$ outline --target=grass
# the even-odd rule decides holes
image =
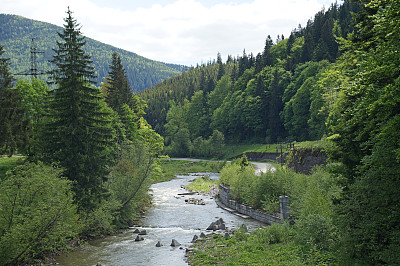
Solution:
[[[249,234],[243,231],[236,231],[228,237],[217,234],[208,235],[207,238],[198,240],[192,247],[193,251],[188,254],[188,261],[190,265],[292,265],[325,265],[334,264],[335,260],[330,253],[323,252],[310,249],[302,245],[297,244],[294,237],[296,233],[292,226],[274,224],[265,228],[256,230]]]
[[[24,158],[25,157],[1,157],[0,160],[0,180],[2,180],[4,178],[7,171],[12,169],[23,162]]]
[[[218,180],[212,180],[207,176],[203,176],[205,177],[199,177],[197,178],[187,186],[186,185],[186,189],[191,190],[189,191],[194,191],[202,193],[209,193],[212,186],[218,185]]]
[[[200,161],[192,162],[190,161],[178,160],[162,159],[159,160],[163,173],[166,178],[172,178],[176,175],[183,175],[191,173],[202,172],[218,172],[222,169],[226,162],[208,161]]]
[[[295,246],[290,244],[290,234],[284,234],[280,231],[287,230],[291,230],[288,226],[274,225],[263,229],[259,229],[250,234],[240,230],[228,237],[224,237],[218,234],[209,235],[206,239],[198,240],[194,245],[195,251],[189,254],[190,265],[214,265],[218,264],[235,265],[304,265],[299,258],[299,249]],[[279,231],[281,238],[277,239],[273,231]]]
[[[280,152],[282,147],[282,152],[287,152],[289,149],[288,145],[284,144],[283,145],[277,144],[245,144],[241,145],[226,145],[224,148],[222,153],[224,154],[226,159],[231,159],[240,156],[246,152],[260,152],[271,153]],[[325,148],[329,146],[329,144],[327,141],[319,140],[317,141],[291,142],[297,148],[309,148],[318,147]]]

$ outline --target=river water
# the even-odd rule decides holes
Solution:
[[[150,192],[153,196],[153,205],[146,213],[145,217],[141,220],[139,225],[120,234],[89,242],[87,246],[78,249],[74,252],[62,255],[56,258],[56,262],[60,265],[76,266],[83,265],[94,265],[98,264],[105,265],[188,265],[185,261],[185,251],[190,245],[194,235],[198,235],[202,232],[208,234],[212,232],[206,230],[210,223],[220,218],[224,220],[228,229],[238,228],[245,223],[250,230],[264,226],[259,222],[234,215],[218,207],[212,197],[205,195],[177,195],[188,192],[180,186],[186,186],[197,176],[206,174],[215,179],[218,178],[218,174],[202,173],[197,173],[189,175],[179,176],[173,180],[152,185]],[[143,241],[134,241],[137,236],[134,232],[136,228],[147,231]],[[204,199],[205,205],[186,204],[184,200],[190,198]],[[173,238],[182,245],[177,247],[170,247]],[[159,247],[154,246],[159,240],[163,246]]]

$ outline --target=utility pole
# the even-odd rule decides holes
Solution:
[[[31,76],[37,79],[38,75],[42,75],[46,73],[42,72],[39,72],[37,66],[37,54],[41,54],[45,53],[42,51],[38,51],[34,41],[34,38],[32,38],[32,40],[30,49],[31,57],[30,55],[31,66],[29,71],[24,73],[19,73],[15,75],[20,75]]]

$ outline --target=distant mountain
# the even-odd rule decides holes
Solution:
[[[62,28],[52,24],[29,19],[15,15],[0,14],[0,43],[4,48],[5,52],[4,56],[10,58],[11,67],[14,74],[28,73],[31,67],[30,50],[33,38],[38,52],[44,52],[37,54],[37,66],[38,70],[44,72],[50,69],[53,66],[47,61],[52,58],[54,53],[52,49],[56,47],[56,40],[60,40],[56,32],[62,32]],[[138,55],[100,42],[90,38],[86,38],[86,42],[85,50],[92,56],[97,76],[96,82],[99,86],[104,79],[108,75],[112,52],[115,51],[121,56],[131,87],[134,92],[138,92],[155,85],[164,80],[177,75],[186,70],[186,66],[180,65],[168,64],[151,60]],[[27,76],[22,76],[16,75],[16,78],[27,78]],[[47,79],[44,75],[40,79]]]

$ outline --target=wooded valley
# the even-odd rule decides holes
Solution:
[[[0,15],[1,25],[11,25],[0,36],[0,153],[9,155],[22,154],[22,158],[0,173],[0,264],[11,265],[37,262],[56,250],[67,250],[71,242],[114,233],[119,229],[129,227],[150,200],[147,190],[150,184],[166,179],[159,157],[163,155],[229,159],[222,152],[225,145],[257,143],[265,145],[272,143],[317,140],[327,143],[325,150],[329,157],[327,166],[316,169],[309,175],[296,174],[285,167],[257,176],[245,157],[225,165],[221,172],[221,181],[231,186],[235,199],[264,210],[275,210],[277,195],[288,194],[293,200],[293,221],[278,227],[273,226],[250,234],[239,232],[229,239],[215,237],[197,256],[193,263],[216,264],[237,255],[234,262],[264,264],[267,257],[270,265],[294,264],[299,265],[400,265],[400,196],[398,192],[400,185],[400,0],[370,0],[366,1],[345,1],[320,11],[304,26],[295,27],[289,36],[266,37],[263,52],[256,55],[244,53],[223,60],[216,50],[216,60],[190,68],[154,62],[111,47],[105,51],[100,44],[84,37],[72,12],[68,8],[64,29],[10,15]],[[53,51],[47,61],[40,64],[47,72],[45,81],[18,79],[14,74],[25,70],[29,64],[27,55],[22,63],[17,55],[21,51],[27,54],[32,34],[44,33],[43,42],[36,40],[39,50]],[[218,247],[230,247],[218,255],[212,252],[222,252]],[[26,35],[24,41],[16,37]]]

